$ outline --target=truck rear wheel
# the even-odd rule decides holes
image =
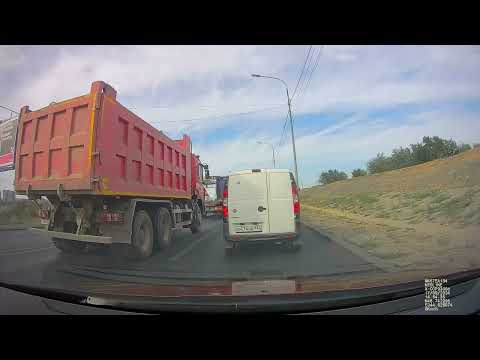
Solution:
[[[157,242],[158,248],[162,250],[170,246],[173,237],[172,220],[169,211],[165,208],[160,208],[157,212]]]
[[[147,212],[143,210],[139,210],[135,216],[132,232],[132,247],[131,245],[132,258],[140,260],[148,258],[153,253],[154,237],[153,224]]]
[[[87,244],[83,242],[72,240],[57,238],[52,238],[52,240],[54,244],[57,248],[63,252],[73,254],[82,252],[86,247]]]
[[[195,204],[192,214],[192,222],[190,227],[191,231],[193,234],[197,233],[201,231],[202,218],[202,214],[200,209],[198,205],[198,203]]]

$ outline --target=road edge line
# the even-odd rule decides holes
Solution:
[[[370,254],[366,251],[360,247],[347,241],[331,232],[325,230],[316,225],[302,219],[300,222],[308,228],[326,237],[330,240],[338,244],[364,260],[372,264],[377,267],[386,272],[394,272],[399,270],[398,267],[383,260],[375,256]]]
[[[30,226],[26,225],[16,224],[9,225],[11,224],[8,224],[4,225],[0,225],[0,231],[10,231],[25,230]]]

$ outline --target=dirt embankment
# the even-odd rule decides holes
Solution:
[[[398,268],[407,269],[448,267],[468,268],[480,266],[480,149],[477,148],[447,159],[436,160],[428,163],[375,175],[361,177],[306,189],[301,193],[302,207],[302,218],[331,234],[362,248],[370,254],[390,263]]]

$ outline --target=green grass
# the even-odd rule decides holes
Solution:
[[[432,206],[427,209],[427,213],[430,218],[439,217],[446,217],[449,221],[460,220],[471,217],[470,213],[464,216],[465,209],[472,203],[472,198],[475,193],[474,191],[468,191],[461,196],[456,198],[452,198],[445,193],[437,195],[432,201]]]
[[[407,223],[410,224],[417,224],[421,222],[422,220],[416,216],[412,216],[414,217],[406,218],[408,219]]]
[[[380,254],[376,255],[379,257],[383,259],[396,259],[408,255],[407,253],[393,252],[392,253]]]
[[[439,192],[435,190],[425,190],[423,191],[418,191],[406,194],[406,198],[415,201],[420,201],[432,196],[436,195]]]
[[[17,202],[8,203],[0,202],[0,224],[5,224],[22,223],[37,218],[37,210],[33,203],[29,201],[15,201]]]
[[[379,195],[366,193],[358,196],[357,197],[357,202],[358,202],[363,205],[369,205],[377,202],[378,200],[378,196]]]
[[[439,238],[437,241],[439,245],[444,246],[448,246],[450,244],[451,240],[452,239],[444,238]]]
[[[441,207],[440,212],[442,214],[452,219],[455,218],[460,215],[464,211],[466,207],[470,205],[471,201],[471,199],[464,196],[464,197],[456,199],[453,199],[447,202]]]
[[[438,193],[438,194],[434,196],[431,202],[434,204],[437,204],[442,202],[450,198],[451,197],[447,194],[443,192],[442,193]]]
[[[333,198],[329,203],[329,206],[338,207],[343,209],[347,209],[359,208],[363,209],[365,208],[369,208],[378,201],[378,195],[370,193],[364,193],[366,194],[341,196]]]

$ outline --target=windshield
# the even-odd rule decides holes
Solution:
[[[8,79],[9,87],[0,87],[0,281],[71,292],[148,297],[204,295],[212,299],[235,295],[247,298],[257,295],[281,295],[324,294],[334,290],[361,290],[430,279],[445,279],[448,275],[480,268],[480,127],[479,116],[480,52],[477,46],[353,46],[313,45],[305,46],[0,46],[0,58],[8,60],[0,69],[0,79]]]

